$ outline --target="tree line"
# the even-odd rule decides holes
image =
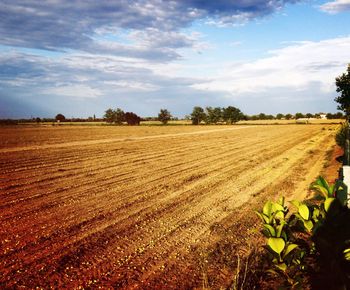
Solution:
[[[245,115],[241,111],[241,110],[233,106],[229,106],[225,108],[217,107],[207,107],[204,109],[199,106],[195,106],[190,116],[188,118],[192,120],[192,125],[197,125],[203,122],[207,124],[215,124],[224,122],[227,124],[232,124],[237,122],[245,118]]]
[[[185,118],[191,120],[192,120],[192,124],[196,125],[202,122],[209,124],[214,124],[221,123],[232,124],[242,120],[286,120],[308,118],[308,119],[313,118],[317,119],[321,118],[322,113],[318,113],[314,114],[310,113],[303,114],[303,113],[290,114],[290,113],[285,114],[279,113],[276,116],[262,113],[255,115],[246,115],[241,112],[238,108],[231,106],[226,108],[214,107],[207,107],[204,109],[201,107],[196,106],[190,115]],[[333,114],[331,113],[324,114],[327,119],[341,119],[345,117],[342,112],[338,112]]]
[[[139,125],[141,121],[141,117],[140,117],[136,114],[132,112],[124,112],[122,109],[118,108],[114,110],[110,108],[105,111],[104,120],[108,123],[114,123],[120,125],[124,122],[127,122],[128,125]]]
[[[143,119],[136,114],[132,112],[124,112],[122,109],[118,108],[114,110],[110,108],[105,111],[104,118],[104,120],[108,123],[114,123],[120,125],[124,123],[125,122],[129,125],[139,125],[140,123]],[[163,124],[167,124],[169,120],[173,119],[170,113],[167,109],[161,109],[158,115],[158,116],[157,120],[161,121]]]

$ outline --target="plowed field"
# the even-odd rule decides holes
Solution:
[[[245,126],[228,126],[118,127],[58,127],[0,128],[0,288],[9,288],[18,286],[71,289],[92,287],[129,288],[192,288],[206,286],[217,288],[227,286],[233,279],[238,254],[241,258],[247,253],[249,245],[258,244],[260,235],[255,230],[259,223],[252,210],[257,208],[266,200],[283,194],[289,198],[305,196],[310,182],[320,173],[329,151],[334,145],[335,125],[285,125]]]

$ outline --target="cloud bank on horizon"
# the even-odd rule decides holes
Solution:
[[[71,117],[101,116],[108,107],[118,107],[146,116],[156,115],[160,108],[167,108],[178,117],[189,113],[194,105],[219,106],[236,105],[247,113],[259,113],[335,111],[334,96],[334,78],[344,71],[350,58],[350,39],[348,13],[350,9],[350,0],[316,1],[312,4],[294,0],[270,0],[208,1],[198,0],[72,1],[64,0],[46,1],[2,0],[0,9],[0,118],[13,117],[52,116],[59,112]]]

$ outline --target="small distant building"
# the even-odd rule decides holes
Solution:
[[[327,115],[324,113],[320,113],[320,115],[319,113],[320,119],[327,119]]]

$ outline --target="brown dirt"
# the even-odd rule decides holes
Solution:
[[[0,142],[0,269],[0,287],[7,288],[25,286],[32,288],[36,287],[77,288],[81,287],[154,288],[167,288],[224,287],[230,284],[237,264],[237,256],[244,257],[249,251],[249,245],[256,247],[262,242],[257,229],[259,223],[252,210],[259,208],[266,199],[284,195],[290,198],[307,189],[307,185],[321,172],[329,150],[334,147],[335,125],[300,125],[229,127],[167,127],[31,128],[0,128],[0,135],[7,137]]]

